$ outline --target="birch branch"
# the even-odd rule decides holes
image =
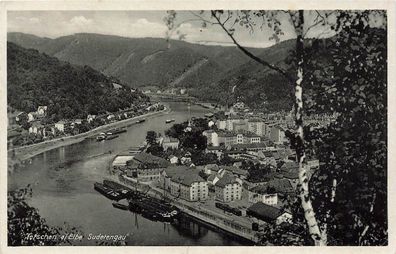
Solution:
[[[363,231],[362,232],[362,233],[359,237],[358,244],[361,245],[362,245],[362,241],[366,234],[369,229],[370,225],[368,225],[370,224],[366,225]],[[376,193],[374,192],[372,201],[370,206],[370,210],[369,211],[371,215],[373,213],[376,197]]]

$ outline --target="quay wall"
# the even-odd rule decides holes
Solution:
[[[233,220],[231,217],[217,213],[203,207],[195,207],[193,203],[189,203],[183,200],[178,200],[171,198],[167,198],[168,201],[177,207],[183,212],[197,219],[231,233],[238,236],[256,243],[259,241],[258,237],[255,231],[252,230],[252,225],[249,223],[244,223]],[[127,177],[120,176],[119,179],[121,182],[129,185],[134,187],[138,191],[143,192],[153,197],[162,199],[164,196],[163,190],[156,188],[149,187],[148,185],[139,183]]]

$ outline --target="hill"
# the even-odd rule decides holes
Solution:
[[[35,111],[39,105],[47,105],[49,111],[50,121],[56,121],[64,118],[68,119],[73,118],[82,118],[89,114],[98,114],[108,112],[113,112],[133,106],[142,101],[146,101],[149,99],[139,92],[132,92],[125,85],[118,89],[113,88],[113,83],[122,84],[120,81],[114,78],[110,78],[88,66],[75,66],[32,49],[25,49],[13,43],[7,42],[7,86],[8,104],[15,109],[26,112]]]
[[[211,46],[188,43],[183,41],[171,41],[171,47],[167,49],[167,43],[164,39],[156,38],[132,38],[95,34],[75,34],[54,39],[42,38],[20,33],[9,33],[7,39],[24,47],[33,48],[64,61],[79,65],[87,65],[107,75],[116,77],[131,87],[156,86],[161,88],[182,87],[188,88],[190,93],[202,100],[219,101],[224,104],[234,101],[239,97],[247,102],[253,107],[262,107],[263,103],[269,105],[268,110],[276,109],[280,106],[288,111],[290,105],[284,105],[283,101],[290,100],[281,96],[286,93],[288,88],[283,79],[250,59],[235,47]],[[249,48],[250,51],[272,63],[283,64],[291,49],[294,44],[293,40],[283,42],[268,48]],[[239,84],[234,95],[230,95],[231,89],[235,83]],[[255,92],[258,88],[260,93]]]
[[[26,48],[33,48],[64,61],[79,65],[87,65],[107,75],[114,76],[134,87],[153,85],[164,87],[170,85],[182,87],[193,87],[195,82],[204,81],[208,83],[217,80],[218,74],[223,73],[249,60],[244,54],[234,47],[208,46],[193,44],[181,41],[172,41],[168,50],[166,40],[158,38],[129,38],[105,35],[84,33],[61,37],[54,39],[42,38],[31,35],[19,33],[9,33],[7,40]],[[251,49],[258,52],[264,49]],[[201,76],[193,75],[200,71]]]

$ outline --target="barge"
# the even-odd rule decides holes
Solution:
[[[105,186],[104,184],[96,182],[95,184],[94,182],[94,189],[106,197],[113,200],[117,200],[117,201],[121,199],[122,198],[120,194],[120,193],[117,192],[110,188]]]
[[[127,129],[125,128],[117,128],[109,130],[106,134],[109,135],[113,135],[122,133],[127,132]]]
[[[137,120],[136,123],[142,123],[146,121],[145,119],[139,119],[141,120]]]

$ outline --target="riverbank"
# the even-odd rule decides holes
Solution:
[[[217,229],[222,230],[228,233],[249,241],[256,244],[260,241],[256,231],[252,229],[252,221],[247,218],[224,214],[209,208],[198,202],[191,202],[178,198],[173,197],[168,193],[170,195],[165,195],[167,200],[173,205],[180,209],[184,213],[202,222],[210,225]],[[133,188],[134,189],[145,194],[158,199],[163,199],[165,194],[164,190],[156,187],[150,186],[147,184],[137,183],[135,179],[124,176],[119,176],[119,179],[113,178],[111,179]]]
[[[70,145],[81,142],[87,138],[97,135],[102,132],[105,132],[111,129],[116,128],[121,128],[129,126],[136,123],[136,121],[145,118],[163,114],[168,113],[172,110],[167,107],[163,110],[149,113],[131,118],[100,126],[87,132],[82,133],[72,136],[62,137],[26,146],[16,148],[8,150],[9,158],[10,160],[10,153],[15,153],[15,157],[9,161],[9,164],[15,163],[15,161],[21,162],[29,159],[37,155],[47,151],[61,147]]]

